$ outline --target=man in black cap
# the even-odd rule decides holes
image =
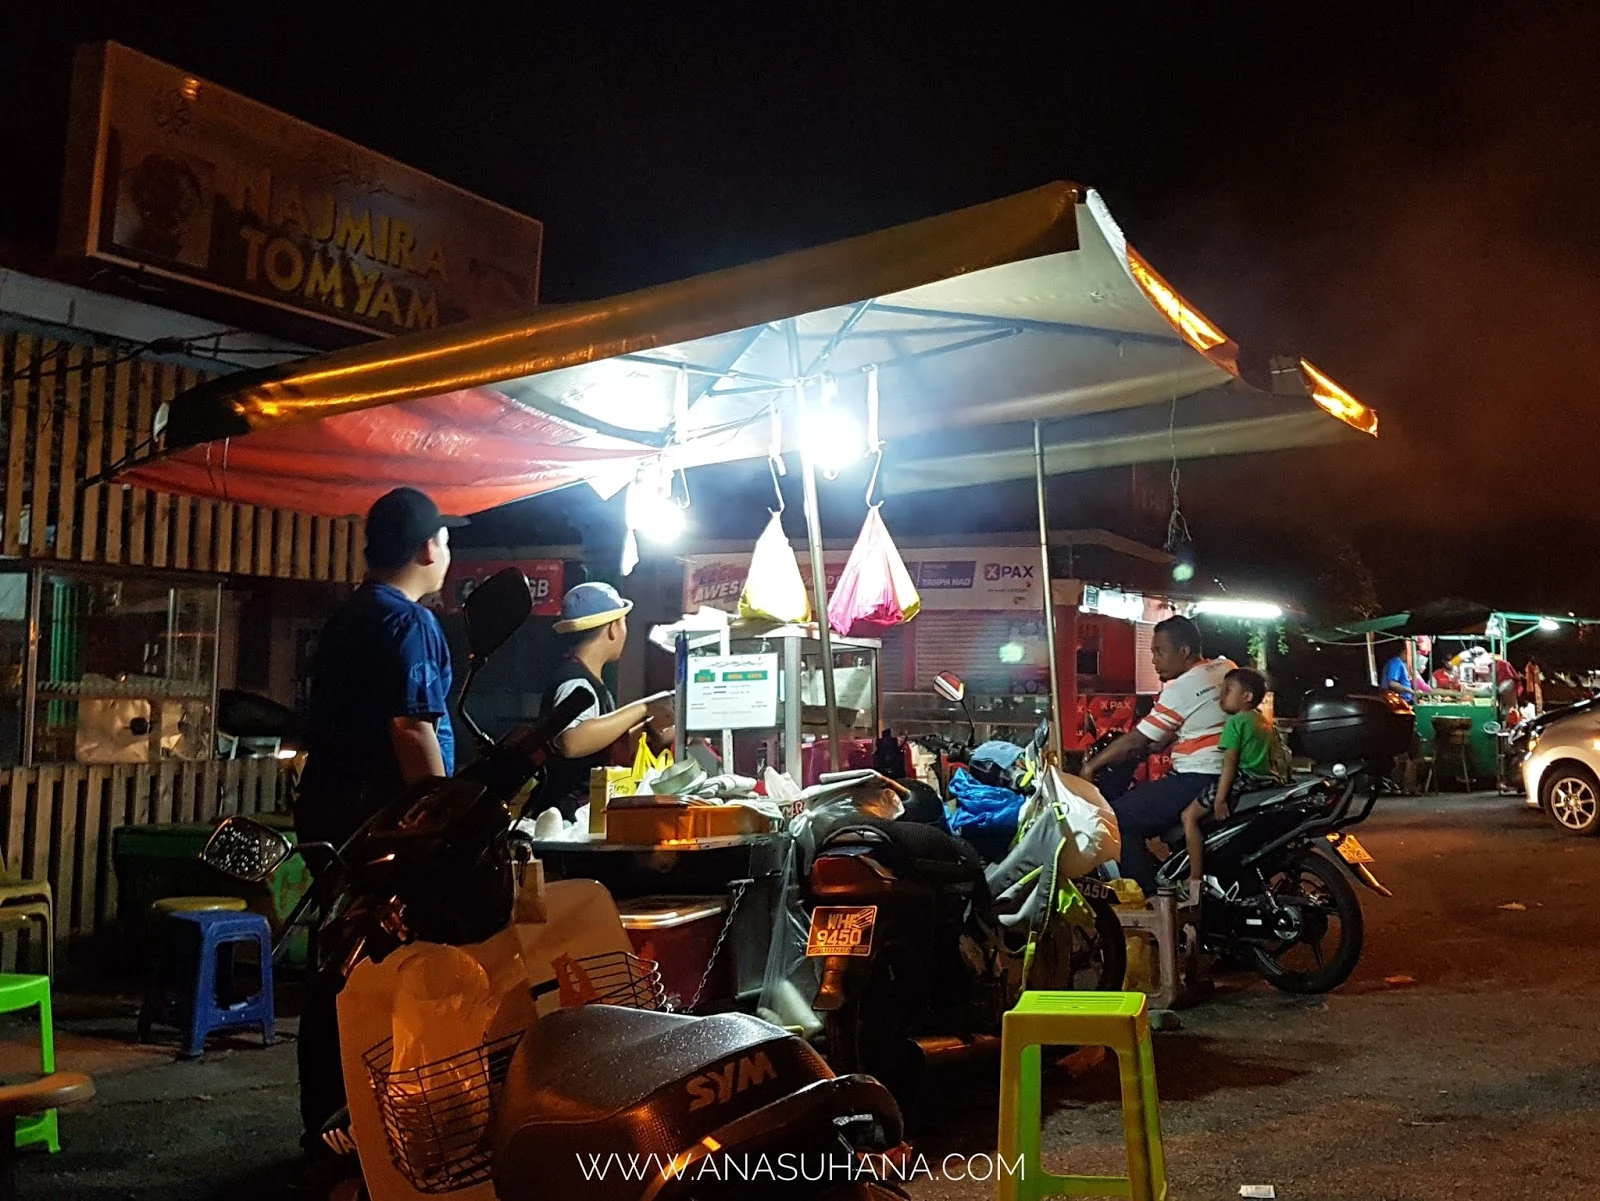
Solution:
[[[416,780],[451,775],[454,765],[454,740],[447,703],[453,680],[448,645],[436,616],[418,602],[442,589],[450,561],[449,530],[466,524],[465,519],[444,517],[432,499],[414,488],[397,488],[375,501],[366,519],[367,579],[323,628],[313,665],[307,731],[308,755],[294,812],[299,839],[342,845],[371,814]],[[325,1122],[345,1104],[334,997],[313,972],[301,1022],[298,1047],[305,1146],[315,1146]]]

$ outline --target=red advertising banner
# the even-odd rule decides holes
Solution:
[[[452,561],[443,591],[446,611],[458,611],[479,583],[507,567],[517,567],[527,577],[534,606],[533,613],[540,616],[559,616],[564,589],[564,563],[560,560],[457,560]]]

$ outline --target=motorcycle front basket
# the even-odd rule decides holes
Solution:
[[[489,1143],[498,1095],[522,1035],[521,1031],[411,1069],[393,1069],[393,1038],[385,1039],[365,1052],[364,1060],[394,1168],[420,1193],[439,1194],[469,1187],[491,1178]],[[625,952],[614,952],[565,961],[563,1005],[605,1004],[661,1011],[667,1007],[657,962]]]
[[[490,1179],[488,1139],[493,1123],[494,1093],[503,1082],[523,1033],[517,1032],[452,1056],[409,1069],[393,1070],[393,1038],[385,1039],[367,1051],[364,1060],[394,1166],[419,1193],[435,1194],[457,1190]]]

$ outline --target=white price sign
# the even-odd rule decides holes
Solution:
[[[699,731],[768,728],[776,726],[778,705],[778,654],[737,655],[693,657],[688,662],[686,729]]]

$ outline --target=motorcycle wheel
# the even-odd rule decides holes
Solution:
[[[1049,991],[1119,991],[1124,985],[1127,958],[1126,939],[1114,905],[1105,900],[1085,898],[1094,916],[1094,931],[1092,935],[1084,928],[1062,920],[1052,921],[1037,948],[1028,984],[1029,989]]]
[[[1364,938],[1364,921],[1359,899],[1344,869],[1325,854],[1306,846],[1289,850],[1268,873],[1268,887],[1279,901],[1290,901],[1301,910],[1301,923],[1298,935],[1271,948],[1255,947],[1251,951],[1257,970],[1272,986],[1289,993],[1316,994],[1331,991],[1349,978],[1360,960]]]
[[[824,1027],[827,1063],[837,1075],[864,1073],[879,1079],[905,1109],[914,1097],[922,1059],[910,1036],[912,997],[906,993],[905,947],[890,943],[880,949],[861,988],[838,1009],[827,1014]]]

